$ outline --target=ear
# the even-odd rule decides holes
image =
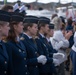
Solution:
[[[30,30],[31,28],[29,25],[27,29]]]
[[[0,32],[2,28],[2,27],[0,24]]]
[[[41,29],[42,30],[45,28],[42,26]]]
[[[13,27],[14,25],[14,29],[17,29],[17,25],[14,24]]]

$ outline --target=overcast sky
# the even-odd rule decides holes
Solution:
[[[59,0],[38,0],[38,2],[44,3],[55,2],[59,2]],[[76,0],[60,0],[61,2],[61,3],[65,4],[66,3],[72,2],[76,2]],[[20,1],[28,3],[33,2],[37,0],[22,0]],[[16,2],[18,0],[6,0],[9,2]],[[0,0],[0,1],[4,1],[2,0]]]

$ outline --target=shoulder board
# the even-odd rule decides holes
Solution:
[[[26,38],[22,37],[21,36],[20,40],[24,40]]]

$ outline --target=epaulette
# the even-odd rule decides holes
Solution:
[[[9,41],[5,40],[1,40],[5,43],[7,43]]]
[[[22,37],[21,36],[20,40],[24,40],[26,38]]]

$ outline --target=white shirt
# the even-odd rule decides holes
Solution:
[[[50,42],[52,41],[49,40],[51,39],[46,37],[47,41]]]
[[[44,39],[45,37],[43,34],[39,33]]]
[[[24,33],[23,34],[27,35],[29,39],[33,38],[31,37],[33,36],[29,36],[28,34]]]
[[[15,38],[17,39],[16,40],[19,42],[20,40],[19,36]]]

